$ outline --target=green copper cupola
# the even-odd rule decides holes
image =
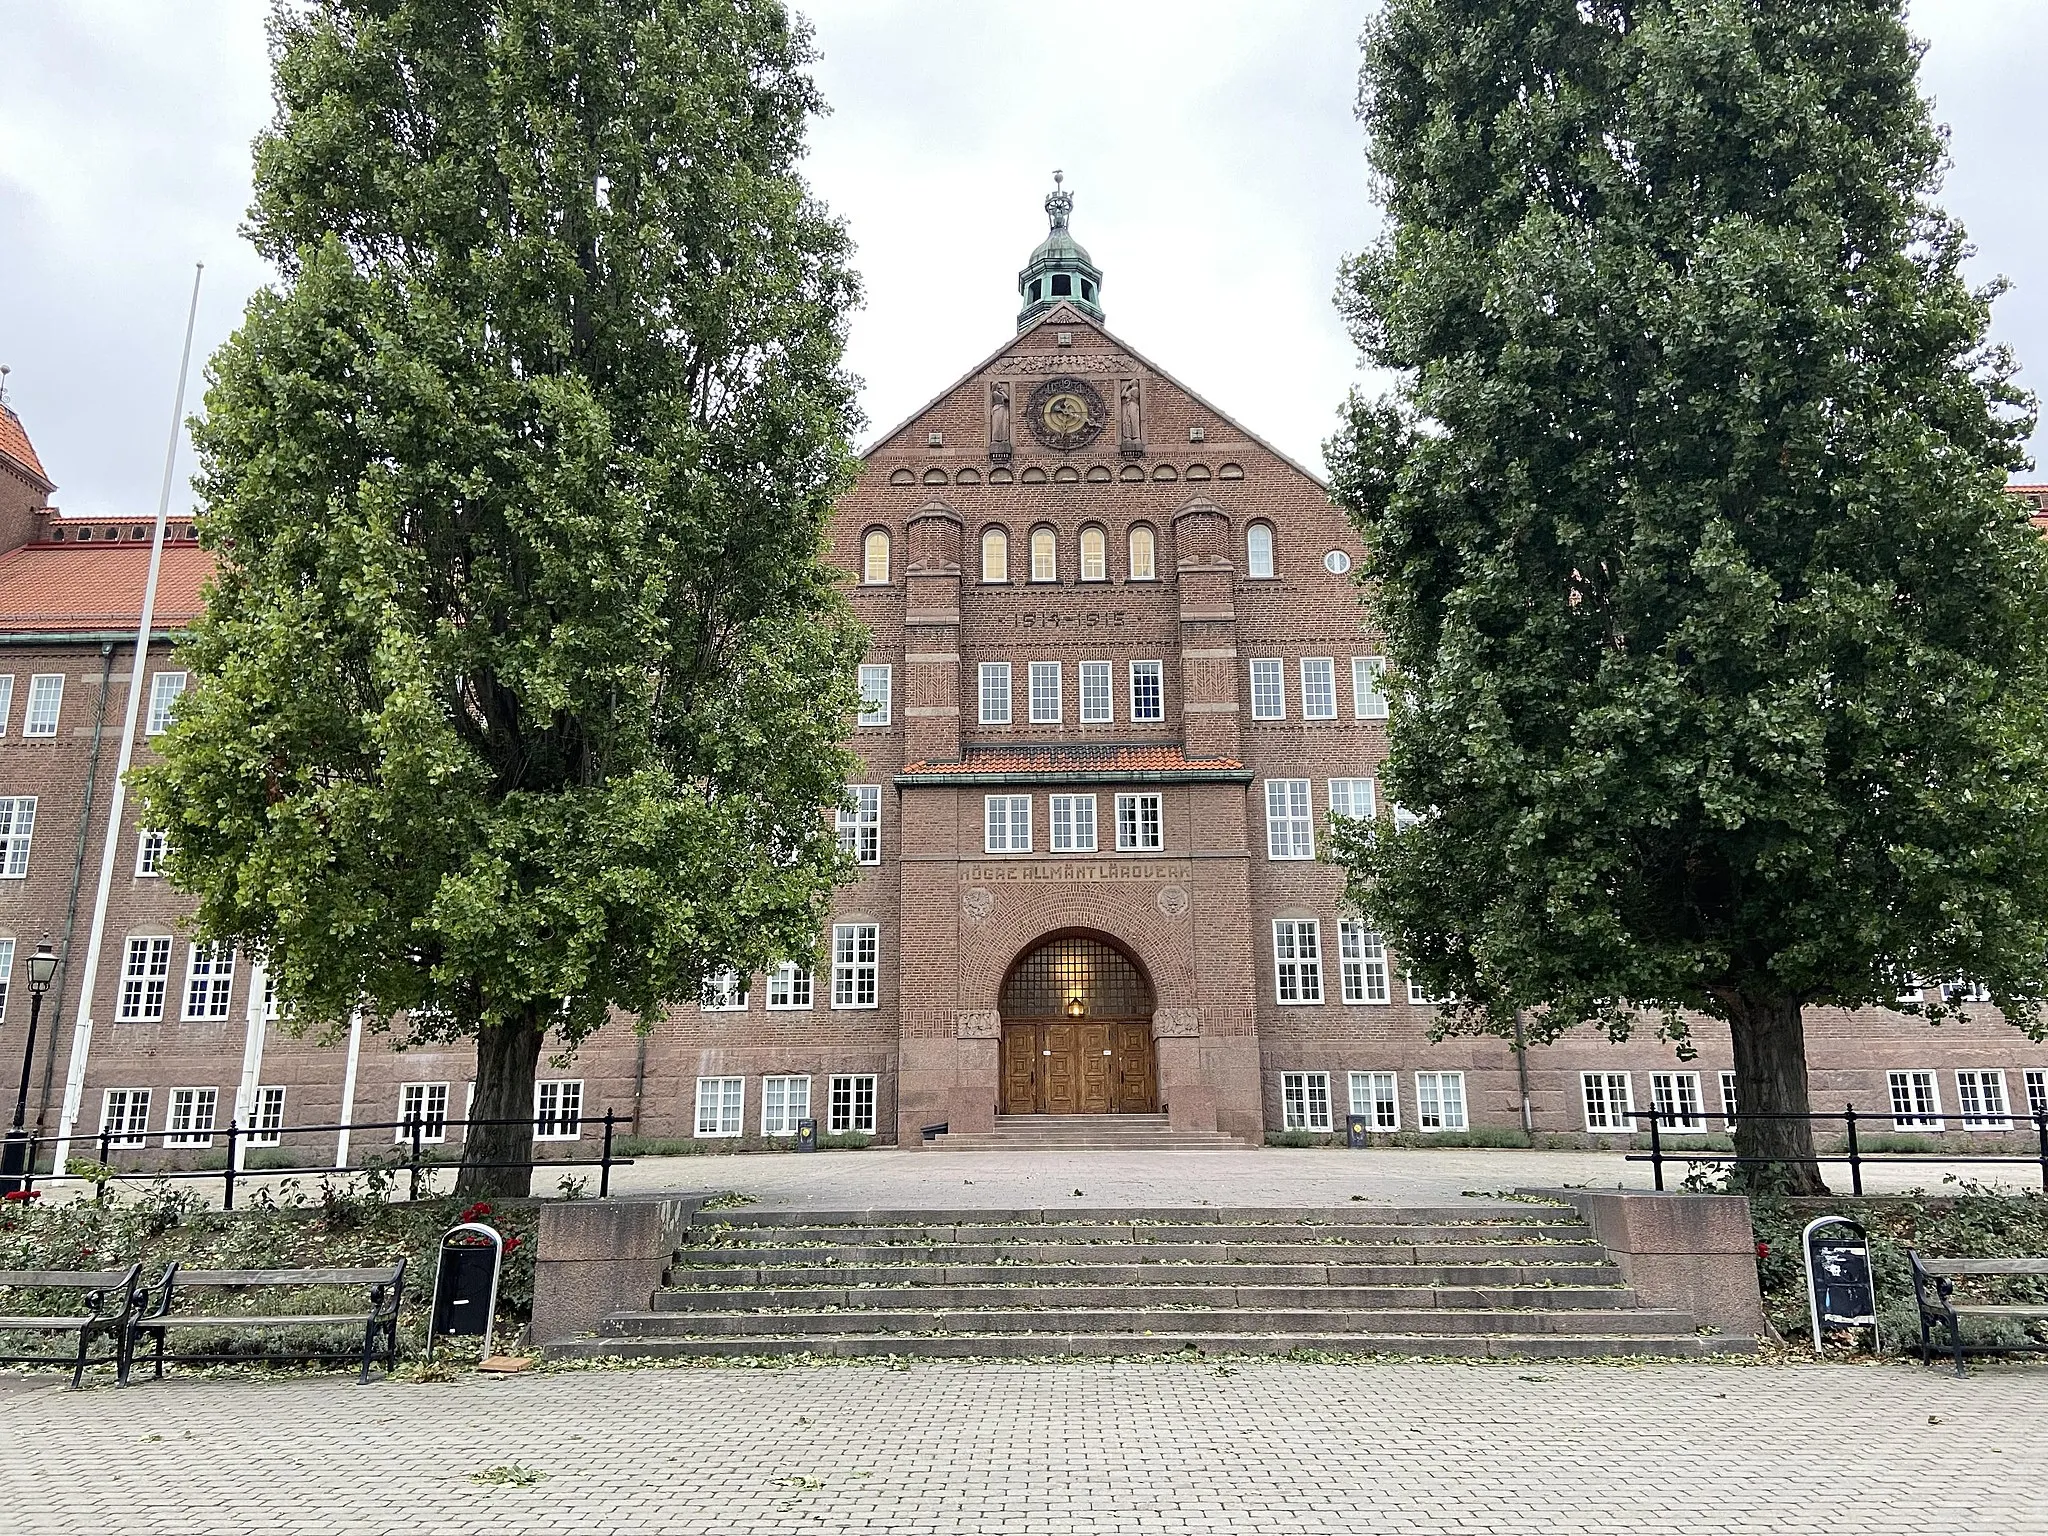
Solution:
[[[1044,203],[1050,222],[1050,233],[1032,254],[1025,268],[1018,274],[1021,301],[1019,330],[1057,304],[1069,303],[1099,322],[1105,318],[1100,302],[1101,271],[1070,233],[1069,222],[1074,196],[1063,189],[1063,172],[1054,172],[1055,190]]]

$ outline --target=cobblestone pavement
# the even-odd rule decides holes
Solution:
[[[0,1393],[0,1523],[13,1536],[188,1533],[658,1533],[667,1536],[866,1532],[901,1536],[1123,1533],[1555,1532],[1578,1536],[1771,1532],[2048,1533],[2048,1368],[1987,1368],[1964,1380],[1916,1367],[1156,1364],[614,1371],[356,1387],[346,1376],[284,1381],[201,1379],[70,1394],[50,1388]],[[544,1476],[530,1488],[474,1481],[489,1468],[530,1468]]]

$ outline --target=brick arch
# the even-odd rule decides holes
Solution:
[[[989,881],[995,904],[986,920],[962,935],[959,1007],[968,1011],[998,1011],[1002,985],[1015,961],[1049,938],[1071,934],[1098,938],[1125,953],[1151,981],[1155,1011],[1197,1009],[1195,973],[1188,921],[1171,919],[1161,912],[1156,897],[1164,881],[1111,881],[1052,886]]]
[[[1083,939],[1095,942],[1118,954],[1134,969],[1145,988],[1148,997],[1147,1018],[1158,1009],[1157,992],[1148,969],[1139,957],[1113,935],[1093,928],[1068,926],[1048,931],[1016,954],[1005,969],[997,994],[998,1005],[1009,992],[1011,981],[1022,966],[1046,947],[1064,940]]]

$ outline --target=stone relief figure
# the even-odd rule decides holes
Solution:
[[[990,388],[990,442],[992,447],[1008,447],[1011,443],[1011,407],[1008,384],[996,381]]]
[[[1140,382],[1134,379],[1124,382],[1119,393],[1120,417],[1120,440],[1129,444],[1143,441],[1140,407]]]

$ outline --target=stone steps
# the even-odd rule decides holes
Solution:
[[[1164,1328],[1183,1334],[1352,1333],[1382,1334],[1677,1333],[1691,1330],[1691,1320],[1681,1313],[1632,1309],[1577,1309],[1422,1308],[1354,1310],[1335,1308],[1186,1307],[1047,1307],[951,1309],[933,1307],[851,1308],[830,1313],[834,1332],[917,1334],[1111,1333],[1137,1336]],[[613,1314],[604,1332],[638,1338],[789,1334],[790,1311],[679,1312],[664,1310]]]
[[[1173,1284],[1087,1285],[911,1284],[907,1281],[892,1285],[665,1289],[653,1295],[651,1311],[685,1313],[761,1310],[814,1312],[899,1309],[908,1304],[943,1311],[982,1311],[1015,1308],[1139,1307],[1172,1310],[1195,1308],[1310,1309],[1316,1307],[1364,1311],[1427,1308],[1492,1309],[1606,1309],[1635,1307],[1637,1298],[1627,1288],[1609,1285],[1439,1286],[1422,1285],[1324,1286]]]
[[[670,1269],[672,1287],[831,1287],[1016,1284],[1023,1280],[1054,1285],[1113,1285],[1163,1281],[1217,1285],[1350,1286],[1425,1285],[1452,1287],[1513,1287],[1520,1283],[1563,1286],[1620,1284],[1619,1271],[1611,1264],[1506,1265],[1432,1265],[1424,1277],[1413,1265],[1219,1264],[1153,1267],[1148,1275],[1133,1275],[1131,1266],[1106,1264],[929,1266],[921,1264],[863,1265],[818,1264],[777,1266],[709,1265],[679,1262]]]
[[[1069,1244],[1041,1241],[1011,1243],[841,1244],[800,1246],[727,1245],[691,1250],[684,1264],[745,1262],[758,1266],[838,1264],[1010,1265],[1078,1261],[1095,1265],[1122,1264],[1145,1266],[1222,1262],[1273,1263],[1315,1260],[1356,1265],[1423,1265],[1478,1260],[1496,1263],[1603,1263],[1608,1255],[1598,1243],[1507,1241],[1495,1243],[1348,1244],[1340,1243],[1099,1243]]]
[[[1246,1143],[1222,1132],[1173,1130],[1165,1114],[1127,1114],[1123,1115],[1036,1115],[998,1116],[993,1130],[942,1134],[929,1143],[930,1149],[947,1151],[1154,1150],[1239,1150]]]
[[[1754,1352],[1754,1341],[1689,1334],[1414,1334],[1195,1334],[1167,1331],[1138,1334],[854,1334],[803,1331],[784,1334],[686,1338],[600,1336],[549,1343],[544,1350],[551,1359],[675,1359],[762,1357],[839,1359],[896,1357],[997,1359],[1114,1358],[1170,1356],[1306,1355],[1531,1359],[1661,1357],[1707,1358]]]

